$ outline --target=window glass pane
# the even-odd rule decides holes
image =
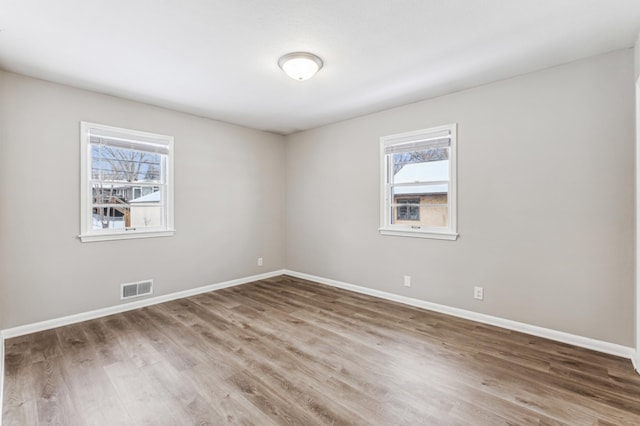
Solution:
[[[430,181],[445,181],[449,180],[449,162],[448,147],[444,148],[438,148],[421,150],[392,154],[393,168],[393,175],[392,179],[393,183],[408,183]]]
[[[446,192],[437,194],[429,193],[417,194],[419,198],[406,198],[406,194],[393,194],[393,199],[391,219],[392,224],[432,227],[448,227],[448,196]],[[399,189],[410,188],[417,188],[416,187],[402,187]]]
[[[93,206],[92,211],[93,220],[92,227],[94,230],[107,229],[124,229],[129,226],[127,225],[129,214],[129,210],[127,207],[123,207],[119,205],[109,205],[107,206],[103,205],[101,206]]]
[[[411,220],[419,220],[419,207],[417,206],[413,206],[408,208],[408,219]]]
[[[129,184],[109,183],[100,182],[92,184],[92,200],[93,230],[106,229],[121,229],[135,227],[152,227],[164,225],[162,190],[160,186],[136,186]]]
[[[441,195],[432,195],[423,197],[422,204],[420,208],[421,216],[420,225],[430,227],[449,227],[448,218],[448,210],[447,197],[446,193]]]
[[[123,183],[101,182],[94,182],[92,185],[93,204],[116,204],[128,206],[131,203],[162,203],[162,192],[159,186],[144,186],[142,187],[135,185]]]
[[[396,219],[399,221],[418,221],[420,218],[420,206],[419,208],[420,198],[413,198],[409,199],[405,198],[396,198],[395,207],[396,205]]]
[[[397,203],[397,197],[405,198],[412,197],[412,198],[419,197],[423,197],[433,195],[444,195],[448,194],[448,189],[449,185],[446,183],[423,183],[425,184],[413,185],[400,185],[392,187],[391,192],[393,203]]]
[[[92,179],[100,180],[124,182],[142,182],[157,183],[161,182],[161,165],[162,155],[158,154],[130,149],[120,148],[103,145],[91,144],[92,166]]]
[[[135,228],[156,227],[164,226],[163,208],[159,206],[155,206],[146,204],[143,205],[131,204],[131,226]]]

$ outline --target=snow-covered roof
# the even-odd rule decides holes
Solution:
[[[160,191],[156,191],[149,194],[130,200],[129,201],[128,203],[132,204],[137,203],[143,203],[160,202]]]
[[[410,163],[403,166],[394,176],[394,183],[411,183],[425,181],[449,181],[449,160],[441,160],[439,161],[431,161],[416,163]],[[448,184],[444,184],[409,186],[397,186],[393,189],[395,195],[441,194],[448,192]]]

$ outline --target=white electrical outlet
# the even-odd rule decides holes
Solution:
[[[484,298],[484,291],[483,287],[475,286],[474,289],[474,298],[479,300],[483,300]]]
[[[257,263],[258,266],[263,266],[263,258],[261,257],[259,257]]]
[[[407,287],[411,287],[411,276],[405,275],[404,278],[404,286]]]

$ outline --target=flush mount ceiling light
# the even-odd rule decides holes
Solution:
[[[322,60],[316,55],[306,52],[294,52],[282,56],[278,61],[279,66],[287,75],[296,80],[306,80],[312,77],[322,68],[323,64]]]

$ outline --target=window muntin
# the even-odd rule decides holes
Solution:
[[[82,182],[82,228],[80,237],[82,241],[87,241],[173,235],[172,156],[173,141],[172,137],[90,123],[81,122],[81,140],[83,177]]]
[[[389,136],[381,138],[381,223],[380,232],[387,235],[400,235],[452,239],[457,237],[456,221],[455,172],[456,124]]]

